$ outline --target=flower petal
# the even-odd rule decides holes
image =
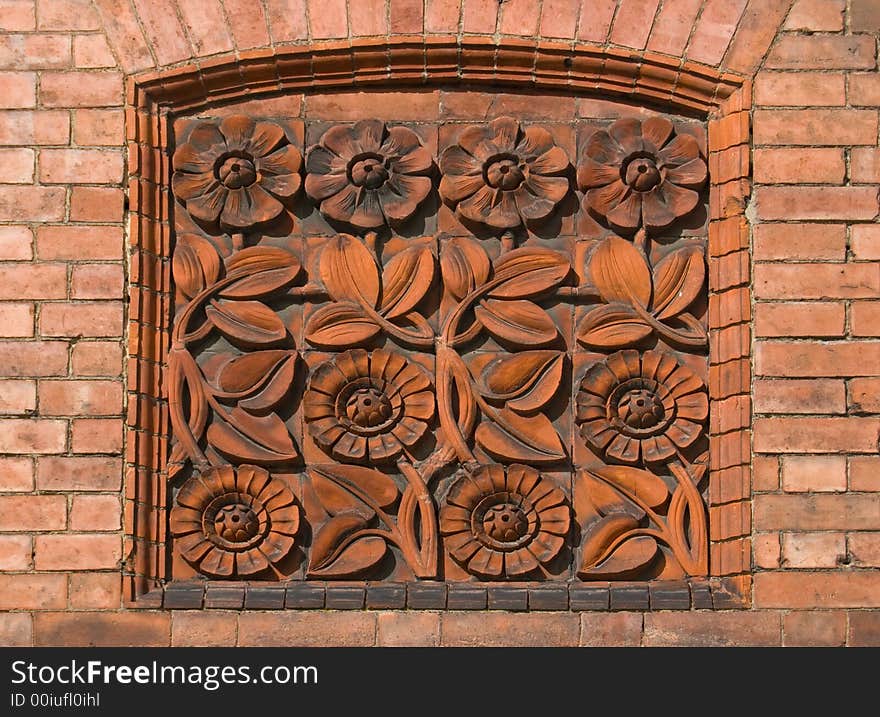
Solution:
[[[479,503],[483,496],[483,490],[468,476],[463,476],[450,487],[446,500],[449,504],[458,506],[466,510],[470,511]]]
[[[620,379],[603,363],[596,363],[588,369],[581,381],[581,389],[597,395],[603,399],[607,398]]]
[[[458,210],[465,218],[500,229],[513,228],[519,226],[521,221],[512,193],[500,191],[485,186],[472,196],[459,203]]]
[[[446,538],[445,543],[447,549],[452,557],[463,564],[467,564],[470,559],[482,548],[481,544],[477,542],[469,532],[463,532],[456,535],[452,535]]]
[[[424,421],[418,420],[412,417],[405,415],[393,429],[392,432],[404,445],[409,446],[415,445],[425,433],[427,429],[427,425]]]
[[[187,141],[192,147],[194,152],[201,153],[207,156],[215,157],[225,151],[226,147],[226,143],[216,124],[209,122],[204,122],[195,127],[189,136]]]
[[[206,538],[202,532],[174,538],[174,544],[184,558],[193,563],[198,563],[207,552],[211,551],[212,545]]]
[[[664,196],[658,188],[657,188],[642,195],[642,210],[645,226],[652,228],[660,228],[665,227],[672,223],[676,219],[676,215],[668,205],[664,201]]]
[[[497,577],[501,575],[504,567],[503,554],[490,549],[482,545],[477,552],[470,560],[467,566],[468,571],[480,576],[493,577]]]
[[[533,194],[539,198],[546,199],[554,203],[560,202],[567,194],[570,187],[569,180],[564,177],[554,177],[530,174],[523,184]]]
[[[365,458],[367,454],[367,442],[365,437],[359,436],[346,432],[335,444],[332,449],[333,456],[344,461],[347,459],[359,460]]]
[[[385,219],[379,199],[378,191],[372,190],[366,190],[361,188],[359,192],[358,200],[354,211],[348,221],[354,226],[363,229],[377,228],[385,224]]]
[[[209,171],[200,173],[192,173],[175,171],[172,177],[172,188],[175,196],[182,200],[186,200],[203,195],[211,191],[220,185],[214,176],[213,171]]]
[[[402,441],[399,437],[386,434],[379,434],[374,436],[370,436],[368,440],[368,450],[371,460],[376,461],[387,460],[396,456],[402,451]]]
[[[535,537],[527,546],[528,550],[532,553],[539,562],[544,563],[548,562],[558,555],[564,544],[564,538],[541,531]]]
[[[659,383],[663,384],[666,380],[679,366],[676,360],[668,354],[656,351],[647,351],[642,356],[642,373],[643,377],[656,380]]]
[[[285,146],[270,154],[259,158],[256,162],[257,167],[263,175],[281,175],[298,174],[302,166],[302,156],[298,149],[292,145],[285,145]]]
[[[458,143],[464,151],[470,154],[482,163],[494,155],[500,154],[501,150],[492,140],[493,133],[489,127],[482,125],[466,128],[459,136]]]
[[[632,192],[622,201],[615,207],[608,212],[606,216],[608,222],[615,227],[625,230],[633,230],[637,228],[641,222],[642,195],[637,192]]]
[[[190,144],[186,143],[177,148],[174,153],[172,162],[174,170],[190,173],[213,172],[213,168],[216,157],[213,154],[198,150]]]
[[[321,201],[336,194],[349,185],[347,175],[343,172],[332,174],[308,174],[305,179],[305,190],[309,197],[316,201]]]
[[[623,159],[626,153],[613,137],[607,132],[603,130],[594,133],[589,140],[585,152],[586,156],[599,164],[618,166]]]
[[[245,188],[230,190],[227,196],[222,213],[220,217],[221,224],[234,228],[244,228],[269,221],[278,216],[283,210],[283,205],[266,191],[258,183]]]
[[[682,217],[688,214],[696,207],[699,202],[699,193],[693,190],[678,186],[670,182],[663,182],[656,190],[663,195],[663,201],[667,206],[673,215],[677,217]]]
[[[395,173],[408,175],[423,174],[429,171],[433,165],[433,158],[429,150],[424,147],[418,147],[405,155],[390,161],[390,168]]]
[[[226,118],[221,123],[219,129],[221,134],[224,136],[228,150],[249,151],[250,140],[256,127],[256,123],[252,118],[242,115],[235,115]]]
[[[676,403],[677,413],[680,417],[694,421],[704,421],[708,414],[708,401],[705,393],[699,392],[677,399]]]
[[[658,152],[669,139],[674,129],[672,122],[664,117],[653,117],[643,121],[641,127],[641,137],[653,147],[646,147],[647,151]]]
[[[639,459],[640,449],[640,444],[639,440],[619,434],[617,436],[605,450],[607,456],[625,463],[637,463]]]
[[[698,157],[677,167],[672,167],[667,170],[667,180],[679,185],[696,189],[703,185],[707,177],[707,170],[706,163]]]
[[[622,180],[618,179],[616,181],[600,188],[589,189],[586,194],[586,201],[591,208],[600,215],[604,216],[615,207],[624,199],[629,191],[628,187]]]
[[[476,175],[481,177],[482,173],[482,164],[458,145],[452,145],[444,150],[440,158],[440,169],[444,176],[451,175]]]
[[[189,214],[195,218],[203,221],[212,223],[216,221],[223,210],[229,191],[223,186],[218,184],[213,189],[202,195],[186,201],[186,207]]]
[[[326,448],[333,446],[346,432],[341,426],[336,417],[323,419],[309,423],[309,429],[315,441],[320,445]]]
[[[519,124],[515,119],[509,117],[501,117],[491,121],[491,126],[493,134],[492,140],[502,153],[516,153],[517,143],[520,131]]]
[[[432,183],[429,177],[398,175],[393,175],[378,191],[378,199],[383,213],[388,220],[394,222],[400,222],[410,217],[416,210],[418,206],[427,196],[431,189]]]
[[[272,563],[277,563],[283,559],[290,551],[293,547],[295,542],[293,537],[281,534],[273,531],[269,534],[264,542],[257,547],[266,557]]]
[[[556,174],[566,171],[569,165],[569,160],[567,155],[562,148],[555,146],[537,158],[529,165],[530,173],[543,175],[552,174]]]
[[[296,194],[302,184],[299,174],[288,174],[286,175],[264,175],[260,181],[260,186],[274,195],[285,198],[289,198]]]
[[[534,161],[538,158],[556,150],[562,153],[565,163],[562,168],[563,169],[567,166],[568,162],[567,158],[561,148],[555,146],[555,142],[551,133],[544,128],[539,126],[529,126],[522,131],[522,137],[515,149],[515,154],[525,161]]]
[[[274,123],[268,122],[257,122],[247,144],[246,151],[256,158],[264,157],[278,147],[282,142],[286,141],[286,136],[283,128]]]
[[[358,188],[346,183],[339,191],[323,200],[320,205],[320,211],[329,218],[344,222],[349,222],[357,208]],[[308,191],[309,185],[309,177],[306,178],[306,186]]]
[[[628,349],[611,354],[606,360],[606,365],[617,377],[620,382],[637,377],[641,376],[641,370],[639,356],[639,351]]]
[[[614,122],[608,131],[621,147],[627,155],[636,152],[643,151],[644,147],[641,131],[641,122],[634,118],[623,118]]]
[[[447,203],[454,204],[472,195],[486,185],[481,173],[469,175],[452,175],[446,174],[442,176],[439,188],[440,194]]]
[[[578,183],[581,189],[587,189],[604,186],[621,180],[619,165],[600,164],[591,159],[587,158],[583,164],[578,168]]]
[[[320,145],[311,148],[308,152],[305,164],[307,173],[320,175],[329,174],[342,174],[345,176],[347,164],[346,160],[334,154],[331,150]]]
[[[233,554],[213,547],[202,560],[199,566],[200,571],[210,575],[221,576],[231,576],[234,569],[234,559]]]
[[[685,134],[679,134],[670,143],[660,150],[658,156],[662,163],[668,168],[685,164],[698,157],[700,152],[698,142],[693,136]]]
[[[424,391],[408,395],[404,400],[405,414],[414,418],[421,419],[426,421],[431,419],[434,414],[435,406],[433,393],[429,391]]]
[[[648,462],[658,462],[666,460],[674,456],[675,452],[673,445],[666,437],[661,435],[647,438],[642,441],[642,450],[644,460]]]
[[[418,135],[411,129],[404,127],[399,126],[386,129],[387,134],[379,150],[379,154],[387,158],[402,158],[410,153],[415,151],[421,147],[421,141]]]
[[[666,436],[681,448],[686,448],[696,441],[700,436],[703,430],[702,425],[681,418],[677,418],[666,430]]]
[[[558,505],[558,506],[540,511],[541,530],[547,532],[563,536],[567,535],[570,525],[570,511],[568,505]]]
[[[360,153],[369,152],[378,152],[383,142],[385,133],[385,127],[384,122],[374,119],[365,119],[356,122],[352,129],[352,136]]]
[[[269,567],[269,562],[259,549],[253,548],[254,549],[235,554],[235,567],[237,575],[254,575]]]
[[[538,567],[538,562],[534,555],[525,547],[508,553],[504,554],[504,574],[509,577],[524,575],[534,570]]]

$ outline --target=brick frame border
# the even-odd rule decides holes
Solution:
[[[744,214],[749,193],[751,81],[742,76],[661,55],[579,43],[555,43],[505,38],[500,44],[477,38],[397,36],[390,40],[366,39],[226,54],[166,71],[137,74],[127,77],[125,114],[128,163],[130,267],[129,280],[124,554],[133,556],[132,569],[124,574],[127,607],[270,609],[290,608],[389,609],[630,610],[749,607],[751,580],[751,313],[749,229]],[[166,468],[169,425],[167,405],[162,395],[163,364],[168,351],[171,316],[170,128],[176,113],[196,110],[207,105],[289,92],[405,88],[431,85],[487,85],[608,97],[709,119],[710,213],[709,235],[710,431],[710,578],[670,584],[584,583],[570,588],[505,586],[448,588],[445,583],[415,583],[405,586],[358,583],[262,585],[210,581],[166,583]]]

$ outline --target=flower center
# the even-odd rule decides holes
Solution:
[[[519,506],[506,502],[495,505],[488,509],[483,517],[482,526],[486,535],[501,543],[514,543],[527,534],[529,526],[526,516]]]
[[[221,159],[216,168],[216,175],[219,181],[225,186],[230,189],[234,189],[249,186],[255,182],[257,178],[257,172],[253,162],[249,157],[233,156],[228,156]]]
[[[646,389],[635,389],[627,392],[620,399],[617,406],[618,416],[628,427],[639,429],[651,428],[657,425],[664,419],[665,411],[663,404],[654,392]]]
[[[656,165],[655,160],[651,157],[636,157],[629,162],[626,166],[625,175],[625,180],[628,185],[636,191],[647,192],[659,184],[661,180],[661,175],[659,170]]]
[[[363,428],[372,428],[384,424],[391,418],[393,411],[391,403],[386,395],[374,387],[357,389],[348,399],[345,409],[348,419],[354,424]]]
[[[525,177],[523,169],[519,163],[518,158],[512,155],[501,155],[491,159],[484,165],[485,181],[490,187],[509,191],[517,189],[523,181]]]
[[[231,543],[246,543],[256,537],[259,531],[259,520],[255,512],[250,506],[239,503],[235,503],[221,507],[214,518],[214,530],[218,536]]]
[[[376,189],[383,185],[389,178],[389,173],[385,166],[383,156],[372,154],[356,156],[349,164],[348,171],[351,182],[356,186],[368,189]]]

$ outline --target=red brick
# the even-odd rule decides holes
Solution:
[[[71,287],[71,298],[78,299],[122,299],[124,294],[124,272],[122,266],[105,264],[85,264],[74,266],[72,270]]]
[[[848,73],[848,100],[851,105],[856,106],[875,106],[880,105],[880,74],[874,72],[870,73]]]
[[[424,0],[390,0],[389,9],[390,30],[391,34],[422,34],[424,29]]]
[[[753,227],[753,256],[756,261],[777,259],[796,260],[844,260],[846,255],[846,227],[841,224],[771,224],[761,223]]]
[[[880,495],[874,494],[787,494],[783,495],[759,494],[754,497],[754,509],[755,529],[759,531],[768,530],[812,531],[833,530],[877,530],[880,526]]]
[[[845,613],[840,612],[804,611],[797,611],[786,614],[783,618],[784,646],[817,647],[839,647],[844,645],[846,641],[847,622]]]
[[[461,0],[461,26],[463,31],[467,33],[483,33],[490,34],[496,32],[497,17],[499,13],[499,4],[493,0]]]
[[[36,382],[28,380],[5,380],[0,380],[0,414],[7,415],[26,415],[33,414],[36,409]]]
[[[837,568],[846,558],[845,534],[841,533],[784,533],[782,541],[782,568]]]
[[[0,36],[0,67],[11,69],[26,70],[62,69],[71,66],[71,40],[69,36],[58,34],[6,34]]]
[[[869,533],[851,533],[848,538],[848,547],[853,567],[868,567],[875,568],[880,567],[880,533]]]
[[[649,50],[677,56],[681,55],[692,31],[697,14],[702,4],[701,0],[682,0],[672,3],[666,2],[662,4],[656,17],[647,46]]]
[[[809,299],[874,298],[880,296],[880,265],[876,264],[803,263],[801,264],[756,264],[754,268],[754,287],[755,297],[761,299]]]
[[[39,2],[38,7],[38,28],[42,30],[95,30],[100,29],[100,22],[90,0],[52,0],[52,2]]]
[[[93,0],[100,15],[108,39],[120,60],[120,65],[126,72],[130,73],[153,66],[154,62],[129,0]]]
[[[45,72],[41,74],[40,97],[44,107],[92,107],[121,106],[123,102],[123,88],[122,75],[117,72]]]
[[[604,43],[608,35],[617,4],[616,0],[582,0],[577,35],[578,39],[600,43]]]
[[[32,567],[32,539],[30,535],[0,535],[0,571],[26,571]]]
[[[845,178],[846,170],[843,150],[834,148],[812,149],[794,148],[755,150],[753,175],[755,183],[766,184],[790,184],[813,183],[842,184]]]
[[[33,490],[34,482],[34,470],[33,459],[26,457],[4,457],[0,456],[0,473],[3,477],[3,492],[29,492]]]
[[[220,0],[201,0],[195,3],[178,3],[180,14],[193,45],[197,56],[205,56],[234,49],[232,39],[227,26]],[[292,37],[280,35],[281,22],[305,24],[305,9],[297,7],[284,0],[269,0],[268,4],[275,42],[299,39],[305,36],[305,33]],[[281,12],[283,6],[289,12]]]
[[[615,14],[609,40],[613,43],[636,49],[644,49],[646,44],[657,8],[660,0],[620,0],[619,6]]]
[[[65,421],[56,420],[14,419],[0,419],[0,453],[21,453],[30,454],[60,453],[65,450],[66,444],[67,425]]]
[[[36,72],[11,72],[0,71],[0,109],[32,108],[36,106]]]
[[[122,182],[123,164],[123,156],[120,151],[71,149],[46,149],[40,153],[40,181],[46,183],[113,184]]]
[[[476,613],[449,612],[444,614],[441,626],[441,645],[462,647],[473,646],[572,647],[579,643],[579,615],[564,613],[525,613],[514,616],[496,612]]]
[[[34,305],[30,303],[19,303],[5,302],[0,304],[0,337],[32,337],[34,333]]]
[[[116,61],[104,36],[99,34],[74,36],[73,53],[75,67],[88,69],[101,68],[112,68],[116,66]]]
[[[801,107],[842,106],[846,104],[846,87],[843,72],[763,72],[755,78],[755,105],[767,107]]]
[[[36,481],[38,490],[69,491],[119,491],[122,481],[122,465],[119,458],[83,456],[41,457],[38,462]]]
[[[769,54],[766,63],[766,67],[776,69],[872,69],[875,65],[875,51],[873,39],[866,36],[822,35],[808,36],[783,34]]]
[[[850,169],[852,182],[857,183],[880,183],[880,149],[866,148],[853,148],[851,155],[851,160]]]
[[[755,608],[817,608],[880,607],[880,572],[824,572],[792,571],[756,573],[753,580],[753,595]]]
[[[850,29],[854,32],[864,32],[876,34],[880,32],[880,9],[873,0],[851,0],[850,7]]]
[[[0,226],[0,260],[30,260],[33,256],[33,234],[30,228],[23,226]]]
[[[240,50],[267,46],[269,42],[268,29],[264,9],[262,3],[255,4],[249,0],[224,0],[224,4],[231,31],[237,47]],[[323,0],[323,6],[316,14],[322,14],[334,0]],[[313,21],[315,16],[313,13],[311,17]]]
[[[766,453],[822,453],[842,451],[848,451],[860,453],[869,453],[877,451],[878,433],[880,429],[880,421],[872,418],[819,418],[793,417],[791,418],[764,418],[755,420],[753,425],[754,451]]]
[[[775,109],[771,110],[755,110],[753,124],[754,141],[756,145],[829,145],[834,146],[857,145],[875,145],[877,140],[878,123],[877,112],[873,110],[827,109]]]
[[[581,613],[581,618],[579,646],[623,647],[640,646],[642,637],[643,617],[640,613],[615,612],[606,614],[598,613]]]
[[[319,39],[346,37],[348,34],[346,4],[345,0],[307,0],[309,8],[309,17],[312,37]]]
[[[867,646],[880,647],[880,612],[860,612],[849,612],[849,628],[848,645],[853,646]]]
[[[499,32],[506,35],[516,35],[531,37],[537,32],[539,16],[541,12],[541,5],[530,0],[509,0],[499,5],[500,13]]]
[[[861,342],[821,344],[809,342],[798,343],[765,341],[757,344],[755,352],[755,375],[794,377],[871,376],[876,373],[876,359],[880,358],[880,342]]]
[[[779,567],[781,555],[781,550],[779,537],[779,533],[761,533],[755,535],[752,540],[753,550],[753,557],[755,566],[764,569],[775,569]]]
[[[122,219],[124,195],[122,189],[110,187],[85,187],[75,186],[71,188],[70,213],[70,221],[94,221],[117,222]]]
[[[67,524],[67,502],[65,496],[59,495],[0,495],[0,531],[8,532],[64,530]]]
[[[71,573],[69,583],[69,596],[71,609],[110,609],[119,608],[121,601],[121,576],[115,572],[110,573]]]
[[[869,413],[880,413],[880,394],[877,389],[880,389],[880,379],[873,377],[868,378],[855,378],[849,381],[850,412],[858,414]]]
[[[122,368],[122,346],[115,342],[79,342],[73,347],[71,364],[73,373],[78,376],[115,376],[120,375]]]
[[[34,176],[35,153],[33,149],[18,148],[0,149],[0,183],[13,184],[28,184],[33,182]]]
[[[867,337],[880,336],[880,302],[863,301],[852,302],[851,308],[850,321],[853,336],[860,336]]]
[[[755,491],[774,491],[778,489],[779,485],[779,461],[777,457],[765,456],[753,456],[753,486]]]
[[[81,418],[72,420],[71,435],[71,451],[77,453],[119,453],[122,449],[122,423],[117,419],[103,419]]]
[[[0,376],[11,377],[21,377],[58,376],[67,374],[68,348],[66,342],[54,341],[45,342],[37,341],[35,342],[0,342]]]
[[[846,470],[846,456],[840,455],[831,455],[827,456],[787,456],[782,459],[782,488],[788,492],[814,492],[845,491],[847,486]]]
[[[437,647],[440,642],[440,614],[436,612],[388,612],[378,614],[377,645],[381,647]]]
[[[110,495],[75,495],[72,500],[69,519],[71,530],[80,531],[114,531],[121,529],[121,508],[118,496]]]
[[[880,226],[870,225],[857,225],[852,227],[851,232],[851,248],[854,258],[858,260],[880,260]]]
[[[66,267],[61,264],[0,264],[0,299],[57,299],[66,297],[66,282],[67,274]]]
[[[107,612],[39,613],[35,615],[35,646],[84,646],[129,647],[161,647],[170,645],[171,614],[159,611],[140,611],[136,612]]]
[[[790,0],[749,0],[748,4],[724,60],[724,64],[729,70],[751,76],[762,62],[767,50],[776,36],[779,26],[790,9]]]
[[[781,641],[781,622],[779,614],[767,612],[720,612],[701,611],[697,612],[665,612],[649,613],[645,615],[644,646],[699,647],[717,647],[770,646],[779,645]]]
[[[372,115],[378,118],[393,118],[401,121],[410,120],[431,120],[439,117],[439,92],[435,90],[413,92],[388,92],[383,94],[383,103],[371,109]],[[364,94],[359,92],[345,93],[337,93],[309,95],[306,100],[308,114],[312,119],[334,117],[339,120],[362,118]]]
[[[843,336],[845,328],[845,308],[843,304],[826,302],[780,302],[778,303],[760,303],[755,306],[755,333],[756,337],[797,336],[805,337],[814,336]]]
[[[40,321],[41,334],[47,336],[90,336],[94,337],[117,336],[122,335],[123,325],[122,306],[116,303],[86,302],[77,304],[49,303],[43,305]]]
[[[270,30],[275,43],[305,39],[308,35],[306,8],[306,0],[267,0],[266,5]],[[225,24],[221,21],[212,20],[209,26],[210,33],[208,42],[203,41],[204,49],[198,48],[201,54],[209,54],[208,45],[220,47],[226,41],[225,32]],[[204,33],[205,20],[201,20],[198,24],[203,28],[199,31]],[[421,22],[417,30],[404,30],[404,32],[421,32]],[[194,30],[190,28],[190,37],[194,37]],[[196,10],[201,14],[205,10]],[[205,2],[199,5],[207,5]],[[392,12],[392,22],[394,16]]]
[[[787,18],[784,28],[788,30],[802,30],[834,32],[843,30],[843,22],[846,4],[845,0],[797,0]]]
[[[124,114],[116,110],[93,110],[81,109],[74,112],[74,141],[79,145],[118,146],[122,144],[124,139]]]
[[[746,4],[746,0],[707,0],[703,7],[699,20],[690,40],[687,51],[688,59],[714,66],[718,64],[724,56]]]
[[[850,489],[854,491],[880,491],[880,458],[873,456],[849,456],[850,478]]]
[[[31,647],[33,643],[32,615],[28,613],[2,613],[0,616],[0,645],[7,647]]]
[[[234,645],[236,640],[238,613],[230,611],[173,611],[172,616],[172,624],[171,645],[175,647],[228,647]]]
[[[51,221],[59,221],[63,219],[65,210],[65,190],[60,187],[34,187],[0,186],[0,221],[34,222]]]
[[[40,387],[40,406],[42,415],[113,415],[122,413],[122,388],[120,382],[110,381],[83,381],[65,380],[63,381],[42,381]]]
[[[68,112],[60,110],[35,111],[29,110],[0,111],[0,145],[59,145],[68,144],[70,133],[70,120]]]
[[[443,32],[458,32],[459,28],[460,14],[460,0],[426,0],[425,17],[425,30],[428,33]]]
[[[35,539],[35,566],[37,570],[87,570],[116,568],[121,558],[121,543],[119,535],[94,534],[81,533],[77,534],[62,534],[38,535]]]
[[[540,25],[538,33],[541,37],[571,39],[575,37],[578,17],[578,4],[567,0],[544,0],[542,8]]]
[[[123,259],[123,229],[117,226],[85,226],[63,225],[61,226],[40,226],[37,231],[37,254],[40,259],[80,260],[97,259]]]
[[[386,0],[363,0],[355,3],[348,3],[348,20],[351,37],[383,36],[388,33],[386,18]]]
[[[191,57],[191,49],[177,16],[177,3],[170,0],[133,0],[133,5],[139,17],[148,42],[160,65],[167,65],[182,61]],[[230,14],[230,21],[234,20]]]
[[[34,610],[67,608],[67,583],[65,575],[7,575],[0,573],[0,610]]]
[[[272,612],[246,612],[239,614],[238,646],[332,647],[365,647],[374,645],[376,628],[376,614],[368,612],[338,611]]]
[[[34,0],[0,0],[0,27],[7,31],[29,31],[36,29],[35,8],[35,4]]]
[[[821,414],[846,413],[846,397],[845,386],[843,380],[817,379],[802,380],[790,379],[788,380],[755,380],[753,387],[754,409],[756,413]]]

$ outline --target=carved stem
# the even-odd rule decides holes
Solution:
[[[633,302],[633,307],[640,317],[648,323],[662,336],[679,344],[692,347],[704,347],[706,342],[705,338],[699,337],[689,337],[678,332],[657,319],[638,302]]]
[[[168,361],[169,376],[168,388],[169,416],[173,432],[183,449],[197,468],[202,469],[207,468],[210,464],[205,454],[201,449],[184,415],[180,400],[182,393],[182,379],[185,375],[189,381],[191,372],[184,362],[192,362],[193,366],[199,372],[194,360],[187,350],[181,349],[173,349],[169,352]]]
[[[240,232],[231,234],[233,252],[237,252],[244,248],[244,234]]]
[[[400,471],[408,482],[407,490],[414,495],[419,509],[421,533],[421,540],[417,543],[415,534],[412,529],[414,521],[407,520],[408,529],[404,534],[406,545],[410,547],[413,554],[408,558],[414,568],[417,577],[426,578],[435,577],[437,570],[438,540],[438,529],[436,512],[425,482],[412,463],[402,457],[397,464]]]
[[[676,478],[686,500],[691,527],[689,556],[691,556],[692,564],[688,570],[693,574],[706,575],[708,571],[708,536],[705,504],[698,490],[687,461],[679,454],[679,459],[670,462],[669,467]],[[680,533],[682,541],[687,544],[687,537],[683,523],[672,528]]]
[[[437,396],[439,420],[444,436],[462,463],[477,462],[466,441],[465,436],[472,429],[475,418],[473,407],[473,397],[468,379],[463,384],[460,377],[460,368],[461,358],[441,341],[437,345]],[[453,409],[453,386],[458,390],[460,417],[456,419]]]

